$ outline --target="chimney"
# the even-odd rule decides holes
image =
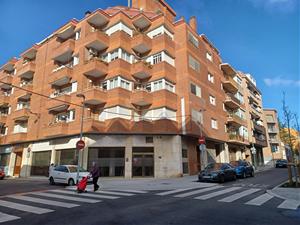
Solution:
[[[85,17],[87,17],[92,13],[90,11],[86,11],[85,13]]]
[[[189,24],[192,29],[197,32],[197,21],[195,16],[192,16],[189,21]]]

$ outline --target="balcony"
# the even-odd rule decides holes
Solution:
[[[64,64],[64,63],[68,62],[72,59],[72,55],[75,47],[75,41],[72,39],[68,39],[68,40],[62,43],[58,43],[58,45],[53,51],[53,55],[52,59],[56,61]]]
[[[108,68],[108,76],[106,78],[108,79],[113,77],[117,74],[122,74],[126,79],[126,77],[130,79],[132,78],[131,75],[131,64],[124,60],[119,58],[109,63]]]
[[[157,64],[153,65],[152,71],[152,75],[150,81],[159,80],[157,79],[164,78],[174,83],[176,83],[176,71],[175,67],[174,67],[168,63],[164,61]]]
[[[139,30],[141,31],[147,29],[151,24],[151,22],[145,15],[141,14],[140,15],[136,17],[133,21],[133,25]]]
[[[68,67],[62,67],[61,69],[57,70],[51,74],[48,78],[48,83],[54,86],[64,86],[62,85],[68,84],[72,77],[73,73],[73,69]]]
[[[143,33],[138,33],[140,34],[135,35],[132,40],[131,45],[133,50],[137,53],[141,55],[143,55],[150,52],[152,48],[152,40],[147,35]]]
[[[228,141],[229,143],[246,145],[248,144],[248,140],[244,137],[240,135],[236,134],[229,134],[228,137]]]
[[[162,35],[155,37],[152,40],[152,52],[155,53],[163,51],[166,51],[171,57],[175,58],[175,43],[170,37],[165,34],[162,34]]]
[[[22,69],[21,67],[18,71],[18,75],[22,78],[28,79],[32,79],[35,71],[35,63],[33,62],[28,62],[25,64],[23,64]]]
[[[28,120],[28,119],[30,115],[30,108],[23,108],[12,112],[12,118],[16,121],[24,121]]]
[[[267,141],[265,139],[257,137],[255,137],[255,143],[260,146],[263,147],[267,147],[268,145],[267,146]]]
[[[239,108],[240,102],[234,95],[230,93],[226,93],[226,98],[224,104],[230,108],[235,109]]]
[[[88,21],[88,23],[95,27],[101,27],[108,23],[109,20],[106,15],[103,14],[102,11],[98,11],[94,13],[90,16],[89,17],[87,21]]]
[[[229,64],[228,63],[224,63],[220,65],[221,70],[225,73],[224,74],[228,75],[229,76],[234,77],[237,73],[233,67]]]
[[[227,76],[225,80],[223,82],[223,87],[224,89],[229,91],[231,93],[235,93],[239,90],[239,86],[233,78],[229,76]]]
[[[104,133],[106,128],[105,124],[106,123],[98,120],[99,119],[93,118],[85,118],[84,121],[83,128],[83,132],[96,133],[100,132]]]
[[[152,95],[151,93],[146,90],[135,90],[132,94],[131,99],[131,103],[135,105],[140,106],[142,107],[147,105],[151,105],[153,100]]]
[[[131,74],[138,79],[142,80],[145,79],[149,79],[147,78],[151,77],[151,73],[153,66],[148,63],[149,62],[144,61],[140,61],[138,62],[133,64],[131,68]]]
[[[265,133],[265,127],[261,125],[259,125],[254,122],[253,121],[253,126],[255,130],[261,133]]]
[[[106,90],[103,89],[99,87],[95,87],[88,89],[82,92],[82,93],[85,97],[85,104],[91,105],[95,105],[104,104],[107,100],[107,94]]]
[[[63,136],[67,134],[68,134],[68,130],[69,124],[65,122],[60,122],[56,123],[52,123],[50,124],[49,125],[45,131],[45,136],[52,137],[59,136]]]
[[[109,47],[109,36],[105,33],[101,31],[96,30],[93,32],[91,32],[87,34],[85,43],[85,47],[87,48],[91,48],[97,51],[102,51]]]
[[[166,107],[170,109],[177,110],[177,97],[176,93],[171,92],[165,89],[163,89],[158,91],[152,92],[151,91],[154,100],[152,104],[152,108],[157,108]]]
[[[24,133],[19,132],[21,133],[15,133],[8,135],[8,137],[7,138],[9,143],[18,143],[23,142],[27,140],[27,132],[22,132]]]
[[[0,105],[8,105],[9,104],[10,96],[5,95],[1,94],[3,95],[0,95]]]
[[[48,99],[47,105],[47,109],[50,111],[55,112],[60,112],[65,110],[69,107],[71,100],[71,96],[67,94],[65,94],[52,98]]]
[[[244,119],[233,113],[229,113],[227,117],[227,123],[232,125],[236,127],[238,127],[244,125],[245,121]]]
[[[279,133],[279,129],[275,128],[268,128],[268,133],[275,134]]]
[[[97,58],[93,58],[93,59],[86,62],[83,66],[82,70],[84,75],[88,76],[89,77],[95,78],[99,78],[106,75],[108,72],[108,64],[102,60]]]
[[[272,138],[269,140],[270,144],[279,144],[280,142],[280,141],[274,138]]]
[[[0,83],[0,88],[7,89],[11,88],[12,80],[13,80],[13,76],[11,75],[4,74],[4,75],[0,77],[0,80],[5,83]]]
[[[3,124],[1,125],[6,124],[7,120],[7,118],[8,114],[6,114],[0,113],[0,124]]]

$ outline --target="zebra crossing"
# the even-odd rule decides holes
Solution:
[[[213,199],[217,199],[218,202],[229,203],[235,202],[237,201],[241,202],[246,205],[253,206],[263,206],[267,203],[273,199],[278,199],[282,201],[279,205],[275,206],[280,209],[297,210],[300,205],[300,201],[294,200],[286,200],[275,197],[267,193],[265,193],[264,189],[256,188],[249,188],[233,186],[229,187],[230,186],[215,185],[210,187],[202,187],[184,188],[172,190],[164,191],[155,194],[161,196],[171,196],[177,198],[191,198],[195,200],[201,200],[203,201]]]
[[[59,208],[65,208],[69,209],[80,206],[82,204],[91,204],[100,203],[104,201],[114,200],[122,198],[131,197],[140,194],[144,194],[149,192],[144,191],[132,190],[102,190],[95,192],[80,193],[80,194],[75,191],[75,187],[71,188],[61,189],[56,189],[44,191],[34,192],[29,192],[22,194],[18,194],[3,196],[0,199],[0,224],[6,222],[22,219],[18,216],[18,212],[23,212],[30,213],[38,215],[55,212]],[[7,209],[14,209],[9,211],[9,215],[7,212]],[[17,213],[17,216],[12,214]]]

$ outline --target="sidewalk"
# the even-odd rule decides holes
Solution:
[[[279,185],[271,190],[267,190],[267,193],[271,195],[275,196],[282,199],[288,200],[299,201],[300,203],[300,188],[283,188]]]
[[[118,179],[114,178],[113,179],[107,178],[100,178],[98,182],[102,189],[123,189],[121,190],[130,189],[139,190],[143,191],[168,190],[186,188],[209,187],[217,184],[211,183],[201,183],[196,181],[198,180],[197,176],[183,176],[185,177],[177,178],[160,179],[154,178],[150,179],[150,178],[145,179],[145,178],[126,179],[122,178]],[[89,188],[92,188],[92,185],[88,185]]]

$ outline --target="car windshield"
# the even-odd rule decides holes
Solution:
[[[223,164],[221,163],[213,163],[209,164],[206,168],[206,169],[219,170],[220,170]]]
[[[70,173],[78,172],[77,171],[77,166],[68,166]],[[81,167],[79,167],[79,172],[87,172],[87,170],[86,170]]]

